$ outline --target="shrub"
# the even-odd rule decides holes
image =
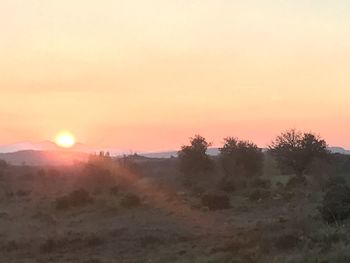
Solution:
[[[58,242],[52,239],[47,239],[44,243],[40,245],[40,248],[41,252],[46,253],[51,253],[57,249],[57,248],[61,246]]]
[[[147,235],[140,238],[140,244],[142,248],[148,247],[150,246],[159,245],[164,243],[164,241],[157,237],[151,235]]]
[[[325,185],[326,190],[328,187],[328,189],[335,186],[340,185],[346,185],[347,183],[344,177],[342,176],[330,176]]]
[[[251,186],[254,187],[266,189],[269,189],[271,187],[271,183],[270,180],[266,179],[265,179],[258,177],[259,178],[254,178],[251,183]]]
[[[203,187],[199,186],[194,186],[192,189],[192,193],[197,196],[201,196],[205,191],[205,189]]]
[[[89,247],[94,247],[102,245],[105,242],[102,239],[95,234],[91,234],[90,236],[86,237],[84,241],[85,241],[86,245]]]
[[[131,208],[136,207],[141,205],[141,201],[139,197],[136,195],[131,193],[127,193],[120,201],[120,205],[126,208]]]
[[[11,240],[7,242],[5,246],[5,248],[8,252],[18,250],[20,247],[19,243],[14,240]]]
[[[263,200],[269,198],[271,194],[270,191],[263,189],[257,189],[255,190],[249,194],[249,200],[252,201],[258,201]]]
[[[63,196],[63,197],[56,198],[55,203],[55,208],[59,210],[63,210],[67,209],[71,207],[67,196]]]
[[[220,157],[223,168],[227,176],[238,175],[247,176],[251,177],[252,176],[261,175],[262,171],[263,159],[263,154],[260,148],[258,148],[256,144],[248,141],[242,141],[237,139],[233,137],[229,137],[224,139],[226,144],[220,149]]]
[[[282,235],[276,239],[275,244],[276,248],[280,249],[281,250],[290,250],[295,249],[299,242],[300,241],[298,236],[294,234],[284,234]]]
[[[295,188],[302,187],[307,185],[307,181],[305,176],[295,176],[291,177],[288,181],[286,185],[287,188]]]
[[[232,178],[224,177],[219,182],[219,189],[225,192],[230,193],[234,192],[235,191],[237,187],[235,182]]]
[[[206,152],[208,148],[211,144],[206,141],[202,136],[197,135],[193,138],[191,138],[190,143],[192,145],[186,146],[182,146],[181,150],[178,153],[179,163],[180,167],[180,171],[187,175],[194,175],[202,173],[212,169],[213,165],[212,161]]]
[[[110,167],[112,161],[103,157],[95,157],[96,159],[92,158],[84,165],[82,173],[77,179],[76,184],[87,189],[92,192],[97,190],[102,192],[103,191],[116,183],[116,179],[113,174]]]
[[[61,197],[57,198],[55,202],[55,208],[61,210],[66,209],[74,207],[84,206],[93,202],[93,198],[90,195],[86,190],[81,189],[72,192],[68,195]]]
[[[223,194],[204,194],[201,199],[202,205],[206,206],[210,210],[219,210],[226,209],[230,208],[230,201],[227,195]]]
[[[346,186],[342,185],[336,185],[328,190],[325,195],[323,199],[322,205],[319,209],[322,216],[325,221],[329,223],[335,223],[335,222],[347,219],[350,217],[350,188]]]

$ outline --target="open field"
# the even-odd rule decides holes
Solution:
[[[290,176],[263,177],[274,183],[270,185],[254,185],[253,180],[229,194],[230,207],[222,210],[211,210],[200,201],[206,192],[220,192],[217,187],[218,173],[207,175],[201,180],[202,184],[184,186],[183,177],[176,169],[176,159],[151,159],[141,158],[133,161],[132,169],[120,169],[130,180],[117,180],[115,184],[108,182],[95,183],[93,189],[86,178],[84,165],[67,168],[7,167],[1,178],[0,242],[1,262],[81,262],[85,263],[112,262],[289,262],[349,262],[350,256],[348,245],[350,240],[349,227],[346,223],[330,225],[324,223],[318,210],[323,194],[317,180],[308,176],[308,185],[295,187],[286,185]],[[71,193],[82,188],[86,189],[75,195]]]

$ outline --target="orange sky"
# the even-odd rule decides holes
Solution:
[[[102,0],[98,1],[86,0],[13,0],[0,2],[0,124],[0,144],[28,141],[53,140],[58,130],[71,130],[79,141],[94,147],[109,147],[144,151],[176,149],[195,133],[201,134],[219,146],[224,136],[237,136],[255,141],[263,147],[280,131],[289,128],[311,130],[321,134],[332,145],[339,145],[350,148],[350,117],[348,111],[350,96],[350,2],[344,1],[288,0],[284,1],[178,0],[132,1]]]

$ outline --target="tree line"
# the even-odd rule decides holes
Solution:
[[[294,129],[290,129],[282,133],[273,140],[267,148],[267,153],[274,157],[280,170],[288,170],[301,177],[310,171],[312,163],[316,160],[324,161],[329,159],[330,153],[328,149],[326,141],[319,136],[311,132],[302,132]],[[264,156],[263,150],[253,142],[232,137],[226,137],[222,148],[219,148],[219,157],[220,163],[224,171],[227,176],[236,175],[241,175],[251,177],[261,175],[262,171]],[[208,148],[212,145],[203,136],[197,135],[190,139],[190,145],[184,145],[178,153],[180,169],[186,175],[193,175],[203,173],[211,170],[215,167],[213,161],[207,153]]]

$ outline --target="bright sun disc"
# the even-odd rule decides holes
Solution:
[[[75,145],[75,139],[74,135],[69,132],[61,132],[56,136],[55,143],[59,146],[65,148],[69,148]]]

